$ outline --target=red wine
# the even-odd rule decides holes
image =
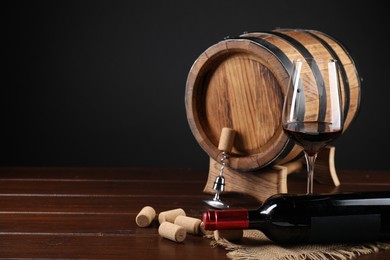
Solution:
[[[317,153],[329,143],[338,137],[342,133],[342,129],[332,130],[331,127],[332,123],[320,122],[316,122],[299,122],[287,123],[283,128],[285,133],[300,146],[310,155],[313,155]]]
[[[253,210],[242,209],[232,210],[211,210],[203,213],[203,222],[206,230],[241,229],[257,229],[263,232],[267,237],[275,242],[284,244],[289,243],[313,243],[354,242],[390,240],[390,191],[358,192],[329,194],[307,195],[277,194],[267,199],[259,209]]]

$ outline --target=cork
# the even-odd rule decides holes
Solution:
[[[178,216],[177,216],[174,222],[174,224],[176,224],[185,228],[186,232],[192,234],[199,234],[200,232],[200,228],[201,220],[196,218],[185,216],[180,215]]]
[[[167,210],[169,211],[160,212],[159,216],[158,217],[159,223],[161,224],[166,221],[173,223],[174,223],[175,220],[177,216],[181,215],[186,216],[186,215],[185,211],[181,208],[176,208],[178,209]]]
[[[233,146],[234,142],[235,132],[232,128],[224,127],[221,132],[218,149],[222,151],[229,152],[230,152]]]
[[[135,220],[137,225],[140,227],[145,227],[149,226],[154,219],[156,215],[156,211],[150,206],[146,206],[141,209],[141,210],[137,215]]]
[[[158,231],[159,235],[167,239],[171,240],[175,242],[181,242],[185,240],[187,234],[185,228],[181,226],[174,224],[170,222],[164,221],[159,227]]]
[[[206,236],[209,237],[207,236],[212,236],[214,233],[214,231],[210,230],[205,230],[204,225],[204,224],[205,223],[201,222],[199,227],[201,232],[202,233]]]
[[[232,229],[230,230],[215,230],[214,232],[214,236],[215,240],[225,239],[229,241],[237,241],[242,239],[243,235],[243,230],[241,229],[234,230]]]

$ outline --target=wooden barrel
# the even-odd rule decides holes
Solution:
[[[292,64],[292,59],[299,58],[334,59],[339,60],[345,121],[344,132],[357,115],[360,102],[360,78],[352,58],[346,50],[337,40],[319,31],[298,29],[278,29],[267,32],[246,33],[235,38],[225,39],[210,47],[199,56],[191,68],[187,78],[185,97],[186,112],[189,125],[194,136],[202,148],[209,156],[218,161],[221,157],[221,153],[218,149],[219,138],[223,127],[230,127],[237,131],[234,146],[233,154],[229,161],[229,166],[233,169],[241,171],[255,171],[274,163],[285,163],[302,155],[302,150],[286,137],[282,130],[281,119],[283,101],[288,82],[288,78]]]

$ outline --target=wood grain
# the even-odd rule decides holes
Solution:
[[[209,47],[194,63],[188,75],[186,87],[186,110],[188,122],[195,138],[206,153],[213,159],[218,161],[221,155],[218,149],[219,136],[222,128],[227,127],[234,129],[237,133],[233,150],[236,154],[230,158],[230,167],[235,170],[242,171],[255,171],[263,168],[272,163],[284,164],[293,159],[299,154],[300,148],[290,143],[284,134],[280,123],[284,94],[287,87],[289,62],[296,58],[304,59],[306,54],[318,59],[339,59],[344,72],[342,81],[343,89],[342,93],[346,119],[344,130],[348,128],[358,112],[360,101],[360,79],[352,58],[341,44],[329,36],[321,32],[308,30],[279,29],[271,32],[254,32],[244,34],[237,38],[223,40]],[[308,117],[316,118],[318,110],[307,108]],[[317,103],[318,99],[312,98],[311,104]],[[267,43],[275,47],[270,48]]]
[[[188,216],[199,217],[208,207],[202,200],[211,196],[202,191],[208,175],[208,170],[176,169],[77,168],[0,168],[0,259],[165,259],[227,259],[225,248],[210,246],[210,240],[199,236],[188,234],[184,243],[175,243],[159,236],[157,230],[159,225],[156,217],[149,228],[141,228],[136,225],[135,216],[144,205],[152,205],[159,212],[180,207],[184,209]],[[338,174],[342,184],[337,190],[381,190],[390,188],[390,172],[370,172],[346,171]],[[251,196],[236,193],[221,195],[234,208],[258,208],[259,202]],[[289,177],[288,188],[291,193],[305,190],[305,176],[291,174]],[[357,259],[388,259],[390,252],[382,251],[378,253],[361,257]],[[334,187],[328,185],[316,183],[316,190],[331,192]]]

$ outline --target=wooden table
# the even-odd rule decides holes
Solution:
[[[189,216],[198,217],[208,207],[201,201],[212,196],[202,192],[207,179],[208,170],[180,169],[92,168],[0,168],[0,258],[16,259],[151,259],[226,259],[226,250],[220,247],[212,248],[209,240],[200,236],[188,235],[184,243],[176,243],[158,236],[158,223],[156,219],[149,228],[139,228],[135,223],[135,217],[143,206],[150,205],[158,212],[176,208],[183,208]],[[380,190],[390,189],[390,171],[380,172],[358,171],[344,171],[338,173],[342,186],[338,189],[343,191]],[[223,198],[233,207],[257,208],[261,204],[253,198],[242,195],[222,194]],[[302,193],[305,189],[305,177],[292,174],[288,180],[289,192]],[[390,250],[359,257],[359,259],[390,259]],[[316,192],[327,192],[339,190],[331,186],[315,184]]]

